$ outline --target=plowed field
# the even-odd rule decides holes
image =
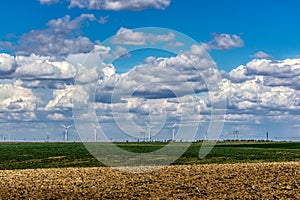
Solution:
[[[201,165],[175,166],[169,166],[150,173],[129,173],[117,171],[107,167],[93,168],[40,169],[32,170],[8,170],[0,171],[0,199],[99,199],[300,199],[300,162],[290,162],[288,163],[239,164],[223,164]]]

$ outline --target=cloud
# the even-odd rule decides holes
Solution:
[[[253,58],[262,59],[268,59],[272,58],[272,56],[262,51],[259,51],[252,55]]]
[[[185,46],[184,45],[184,43],[180,42],[176,42],[172,43],[169,43],[168,46],[175,47]]]
[[[244,65],[242,65],[228,73],[228,76],[223,80],[221,92],[216,96],[214,100],[217,101],[219,95],[227,96],[229,112],[236,114],[239,113],[246,113],[255,114],[255,116],[268,116],[275,111],[280,112],[276,114],[284,116],[294,113],[300,113],[300,99],[299,84],[297,84],[300,71],[300,59],[272,60],[261,59],[259,60],[255,59]]]
[[[156,59],[156,57],[152,56],[148,56],[150,57],[146,57],[144,60],[145,63],[153,63]]]
[[[175,41],[175,37],[174,33],[164,34],[160,35],[156,35],[149,33],[140,32],[125,28],[121,27],[117,32],[115,36],[111,41],[112,44],[134,45],[139,45],[137,46],[148,44],[153,44],[161,42],[168,42]]]
[[[53,80],[58,80],[60,79],[65,80],[72,79],[74,78],[76,74],[76,70],[75,66],[64,61],[58,62],[54,62],[47,60],[42,61],[44,62],[33,61],[35,62],[21,63],[20,61],[20,64],[13,75],[18,78],[26,80],[27,79],[40,80],[44,80],[48,79]]]
[[[0,79],[10,79],[31,80],[35,81],[44,80],[42,81],[49,80],[53,81],[57,80],[61,80],[65,81],[74,79],[77,71],[76,66],[65,61],[53,61],[48,57],[42,56],[38,56],[33,54],[29,56],[13,56],[6,54],[0,54],[0,71],[2,71],[1,76],[0,74]]]
[[[247,75],[262,75],[275,77],[282,78],[291,78],[300,75],[300,72],[299,59],[290,59],[279,61],[263,59],[255,59],[246,64]]]
[[[218,50],[228,50],[234,48],[242,47],[244,46],[244,42],[240,37],[240,36],[234,34],[232,35],[223,33],[221,34],[213,34],[214,37],[213,38],[210,42],[202,44],[205,49],[209,50],[213,49]]]
[[[90,52],[86,53],[78,53],[70,54],[66,57],[66,61],[75,65],[80,65],[84,63],[84,66],[88,68],[89,67],[93,67],[97,66],[101,64],[103,59],[112,56],[111,53],[111,48],[109,47],[104,46],[100,45],[94,45],[92,50]]]
[[[122,58],[126,57],[128,58],[132,56],[130,55],[132,54],[128,53],[127,49],[121,46],[117,46],[116,48],[112,53],[115,59],[116,58]]]
[[[146,42],[145,34],[142,32],[135,32],[129,29],[121,27],[117,32],[116,35],[111,42],[114,44],[134,45],[144,45]]]
[[[71,108],[76,109],[73,103],[74,101],[84,103],[88,102],[89,96],[86,90],[81,86],[67,85],[64,89],[54,90],[53,93],[53,99],[51,99],[45,107],[44,110],[47,111],[64,111],[68,110],[70,111],[73,109]]]
[[[155,9],[163,9],[167,8],[170,4],[171,0],[128,0],[124,1],[120,0],[71,0],[70,3],[69,7],[72,8],[76,7],[81,8],[85,8],[93,10],[111,10],[115,11],[126,10],[142,10],[154,8]]]
[[[68,15],[65,16],[65,17],[54,20],[51,20],[46,24],[55,32],[53,33],[65,35],[72,32],[72,31],[80,29],[80,26],[81,28],[83,22],[88,21],[95,21],[96,19],[94,15],[92,14],[82,14],[78,17],[77,17],[73,20],[70,19],[72,18]]]
[[[82,84],[84,84],[92,82],[97,81],[99,77],[97,70],[97,68],[96,67],[92,68],[83,68],[85,67],[81,68],[78,71],[77,79],[77,83]]]
[[[134,66],[127,73],[117,74],[113,64],[106,65],[103,69],[104,63],[100,63],[100,57],[116,55],[127,55],[127,50],[122,46],[115,45],[114,49],[95,44],[89,53],[81,53],[69,54],[67,58],[55,59],[51,56],[41,56],[32,54],[28,56],[12,56],[8,54],[0,54],[0,78],[4,79],[0,84],[0,111],[9,113],[6,120],[67,120],[66,113],[70,113],[76,101],[77,109],[91,102],[89,84],[97,81],[96,100],[95,104],[99,118],[114,127],[114,116],[123,120],[133,119],[141,124],[145,121],[150,121],[150,116],[157,124],[167,112],[167,123],[180,120],[180,116],[184,113],[189,116],[182,123],[186,125],[205,122],[209,122],[212,107],[212,103],[217,103],[223,98],[227,99],[227,115],[226,122],[235,124],[250,123],[263,125],[269,120],[273,123],[282,120],[289,120],[285,123],[296,123],[296,116],[300,114],[300,59],[273,60],[275,59],[254,59],[247,63],[239,66],[229,72],[215,70],[215,63],[211,60],[207,59],[205,51],[201,45],[192,45],[189,50],[180,53],[176,56],[165,58],[152,56],[145,58],[145,63]],[[77,30],[77,23],[65,27],[62,19],[62,24],[56,21],[52,23],[56,30],[63,35],[71,30]],[[169,43],[168,34],[155,38],[157,35],[148,34],[141,32],[132,32],[142,34],[146,37],[145,43],[162,41]],[[217,75],[222,75],[222,82],[218,82],[217,91],[208,91],[205,81],[217,83]],[[92,63],[80,63],[87,55],[91,55]],[[8,79],[21,79],[13,83],[2,84]],[[49,96],[42,101],[36,96]],[[45,85],[52,90],[41,91]],[[79,85],[73,85],[75,76]],[[52,97],[46,94],[53,91]]]
[[[37,120],[37,118],[35,112],[31,111],[33,112],[25,112],[21,111],[23,112],[8,112],[2,113],[2,117],[0,114],[0,116],[2,119],[3,117],[3,121],[12,122],[18,122],[18,125],[20,121],[26,122],[30,122],[36,120]],[[5,116],[3,116],[4,113]]]
[[[109,16],[108,15],[106,16],[100,16],[100,18],[98,22],[101,24],[103,24],[107,23]]]
[[[16,74],[21,77],[26,77],[35,79],[37,77],[44,78],[48,78],[53,77],[54,74],[58,74],[59,73],[58,69],[53,66],[53,65],[46,63],[31,63],[20,67],[16,70]]]
[[[0,111],[3,112],[9,112],[34,111],[36,108],[39,101],[39,100],[30,89],[27,89],[20,86],[22,82],[18,81],[17,81],[13,84],[0,84]]]
[[[243,82],[247,80],[253,79],[253,76],[250,76],[246,74],[247,72],[246,67],[242,65],[240,65],[240,66],[236,68],[231,70],[228,74],[229,75],[229,79],[233,82]]]
[[[185,115],[184,120],[181,124],[199,124],[199,110],[203,108],[201,102],[198,102],[197,99],[192,96],[184,96],[170,99],[166,98],[156,99],[146,99],[134,97],[126,99],[126,101],[109,104],[98,102],[96,102],[96,108],[97,115],[101,122],[105,121],[106,123],[113,122],[117,120],[119,124],[119,128],[121,127],[126,132],[132,134],[136,134],[136,136],[140,136],[140,132],[144,130],[145,120],[153,125],[154,135],[156,131],[160,131],[162,127],[169,124],[169,120],[181,120],[179,116]],[[133,120],[135,124],[131,126]],[[138,125],[136,128],[136,124]]]
[[[291,135],[295,134],[295,129],[291,129],[287,131],[294,124],[298,124],[300,109],[300,99],[298,71],[300,65],[299,59],[273,60],[259,60],[255,59],[244,65],[241,65],[228,73],[222,72],[223,80],[220,84],[220,89],[218,92],[210,93],[210,97],[205,100],[208,109],[211,101],[217,103],[221,97],[226,98],[227,102],[226,109],[226,115],[225,127],[222,133],[232,132],[233,127],[239,130],[248,125],[249,129],[242,134],[252,134],[250,138],[261,138],[261,134],[267,130],[272,133],[274,138],[276,134],[282,138],[286,138],[289,134]]]
[[[0,72],[3,74],[9,73],[13,72],[16,67],[16,62],[14,57],[8,54],[0,54]]]
[[[0,80],[13,80],[15,79],[22,80],[22,87],[29,88],[63,88],[65,84],[72,84],[78,72],[80,65],[75,65],[69,62],[65,61],[56,61],[47,56],[38,56],[33,54],[29,56],[13,56],[6,54],[0,54]]]
[[[7,49],[13,50],[15,48],[12,43],[13,42],[4,41],[0,41],[0,50],[9,50]]]
[[[235,122],[239,122],[247,120],[252,120],[255,116],[251,114],[227,114],[226,117],[226,121]]]
[[[86,84],[95,81],[99,78],[101,68],[104,64],[102,62],[101,57],[130,56],[130,55],[124,47],[117,46],[112,52],[110,48],[98,45],[94,45],[93,49],[90,53],[69,54],[67,58],[59,58],[57,59],[50,56],[43,56],[32,54],[28,56],[12,56],[8,54],[0,54],[0,75],[0,79],[18,79],[22,80],[22,86],[28,88],[45,88],[60,89],[64,88],[65,84],[74,84],[75,78],[76,76],[78,84]],[[87,62],[83,62],[87,57],[89,58]]]
[[[47,117],[48,119],[55,120],[64,120],[65,118],[65,116],[61,113],[54,113],[52,114],[48,114]]]
[[[119,0],[68,0],[66,1],[70,1],[69,8],[77,8],[93,10],[113,10],[111,11],[129,10],[138,11],[148,9],[160,9],[164,10],[165,9],[170,5],[171,1],[172,0],[125,0],[127,1]],[[63,0],[39,0],[41,4],[51,5]]]
[[[89,52],[93,49],[94,45],[88,37],[81,36],[80,30],[83,25],[87,22],[97,20],[93,14],[81,14],[80,16],[72,20],[69,14],[63,17],[55,20],[50,20],[47,24],[48,28],[41,30],[33,30],[28,33],[23,34],[18,40],[17,45],[10,45],[13,46],[9,49],[20,55],[27,55],[34,54],[48,56],[65,56],[69,54],[81,53],[85,53]]]
[[[60,1],[61,0],[39,0],[41,4],[51,5],[56,3]]]
[[[206,83],[211,80],[211,82],[216,81],[216,71],[212,71],[215,67],[215,63],[207,58],[204,50],[199,45],[192,45],[190,50],[182,53],[174,57],[168,58],[151,58],[151,62],[136,66],[127,73],[123,74],[112,74],[109,76],[105,76],[101,78],[101,83],[98,88],[96,99],[101,102],[111,102],[112,95],[114,95],[116,101],[121,101],[121,98],[129,98],[129,97],[150,99],[169,98],[177,97],[207,91]],[[207,79],[204,81],[203,77]]]

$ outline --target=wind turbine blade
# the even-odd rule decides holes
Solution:
[[[172,127],[175,128],[177,124],[175,122]]]
[[[62,127],[67,128],[64,124],[60,124]]]
[[[102,127],[99,125],[97,126],[96,124],[92,123],[94,129],[98,129]]]

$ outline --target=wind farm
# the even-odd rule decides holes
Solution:
[[[10,0],[1,2],[0,13],[0,200],[34,199],[188,199],[206,200],[211,199],[300,199],[300,37],[299,15],[300,1],[243,1],[239,0],[225,1],[128,0],[30,0],[26,1]]]
[[[83,197],[91,199],[96,198],[133,198],[132,191],[136,192],[141,199],[146,196],[157,197],[157,192],[153,193],[150,191],[160,188],[165,187],[164,191],[159,194],[162,198],[172,196],[178,198],[187,198],[191,195],[200,199],[221,198],[229,193],[232,198],[242,198],[246,195],[253,195],[252,189],[264,187],[263,191],[257,190],[255,194],[265,198],[270,192],[277,197],[288,197],[293,196],[296,200],[300,194],[296,186],[299,179],[297,173],[300,169],[300,142],[271,141],[269,131],[265,132],[265,139],[259,141],[238,139],[242,136],[236,129],[228,136],[232,139],[217,142],[205,158],[199,158],[199,152],[204,143],[211,142],[209,135],[205,132],[202,139],[191,143],[188,149],[172,163],[168,166],[159,166],[160,159],[168,159],[161,156],[153,157],[152,163],[157,163],[153,166],[125,166],[122,170],[122,163],[117,169],[122,171],[114,169],[97,159],[87,147],[99,147],[104,150],[106,158],[118,159],[117,154],[107,150],[113,145],[124,151],[143,156],[148,153],[152,153],[171,145],[173,149],[182,148],[187,142],[175,139],[179,126],[176,122],[169,125],[166,132],[166,140],[158,141],[152,134],[153,126],[149,123],[145,123],[143,132],[137,140],[129,142],[103,141],[99,140],[98,133],[101,126],[93,123],[89,124],[92,138],[82,141],[73,142],[69,138],[72,124],[66,123],[61,124],[63,132],[60,142],[51,142],[48,137],[46,142],[35,142],[5,141],[0,142],[0,175],[2,179],[0,193],[1,197],[9,199],[10,191],[14,191],[15,198],[62,198],[66,197],[79,198]],[[274,184],[274,177],[287,185],[284,190],[279,184]],[[39,187],[48,187],[50,192],[42,193]],[[129,162],[138,164],[140,160],[132,157]],[[205,191],[199,191],[193,187],[206,187]],[[192,182],[192,188],[188,189],[186,181]],[[154,170],[150,173],[136,173],[141,171]],[[218,179],[220,184],[208,184]],[[120,184],[126,183],[126,187],[114,187]],[[142,182],[146,189],[136,186]],[[276,177],[266,175],[266,173],[275,173]],[[262,180],[257,178],[257,176],[267,176]],[[182,187],[173,185],[174,181]],[[184,175],[190,178],[183,179]],[[163,183],[160,181],[163,176]],[[242,191],[241,188],[248,188]],[[115,185],[113,188],[109,184]],[[205,181],[209,182],[204,185]],[[85,180],[81,182],[77,180]]]

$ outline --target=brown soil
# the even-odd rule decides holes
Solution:
[[[120,172],[109,168],[79,168],[24,170],[0,171],[0,199],[300,199],[300,162],[291,162],[289,163],[242,164],[206,165],[180,166],[171,166],[149,173],[144,174]]]

